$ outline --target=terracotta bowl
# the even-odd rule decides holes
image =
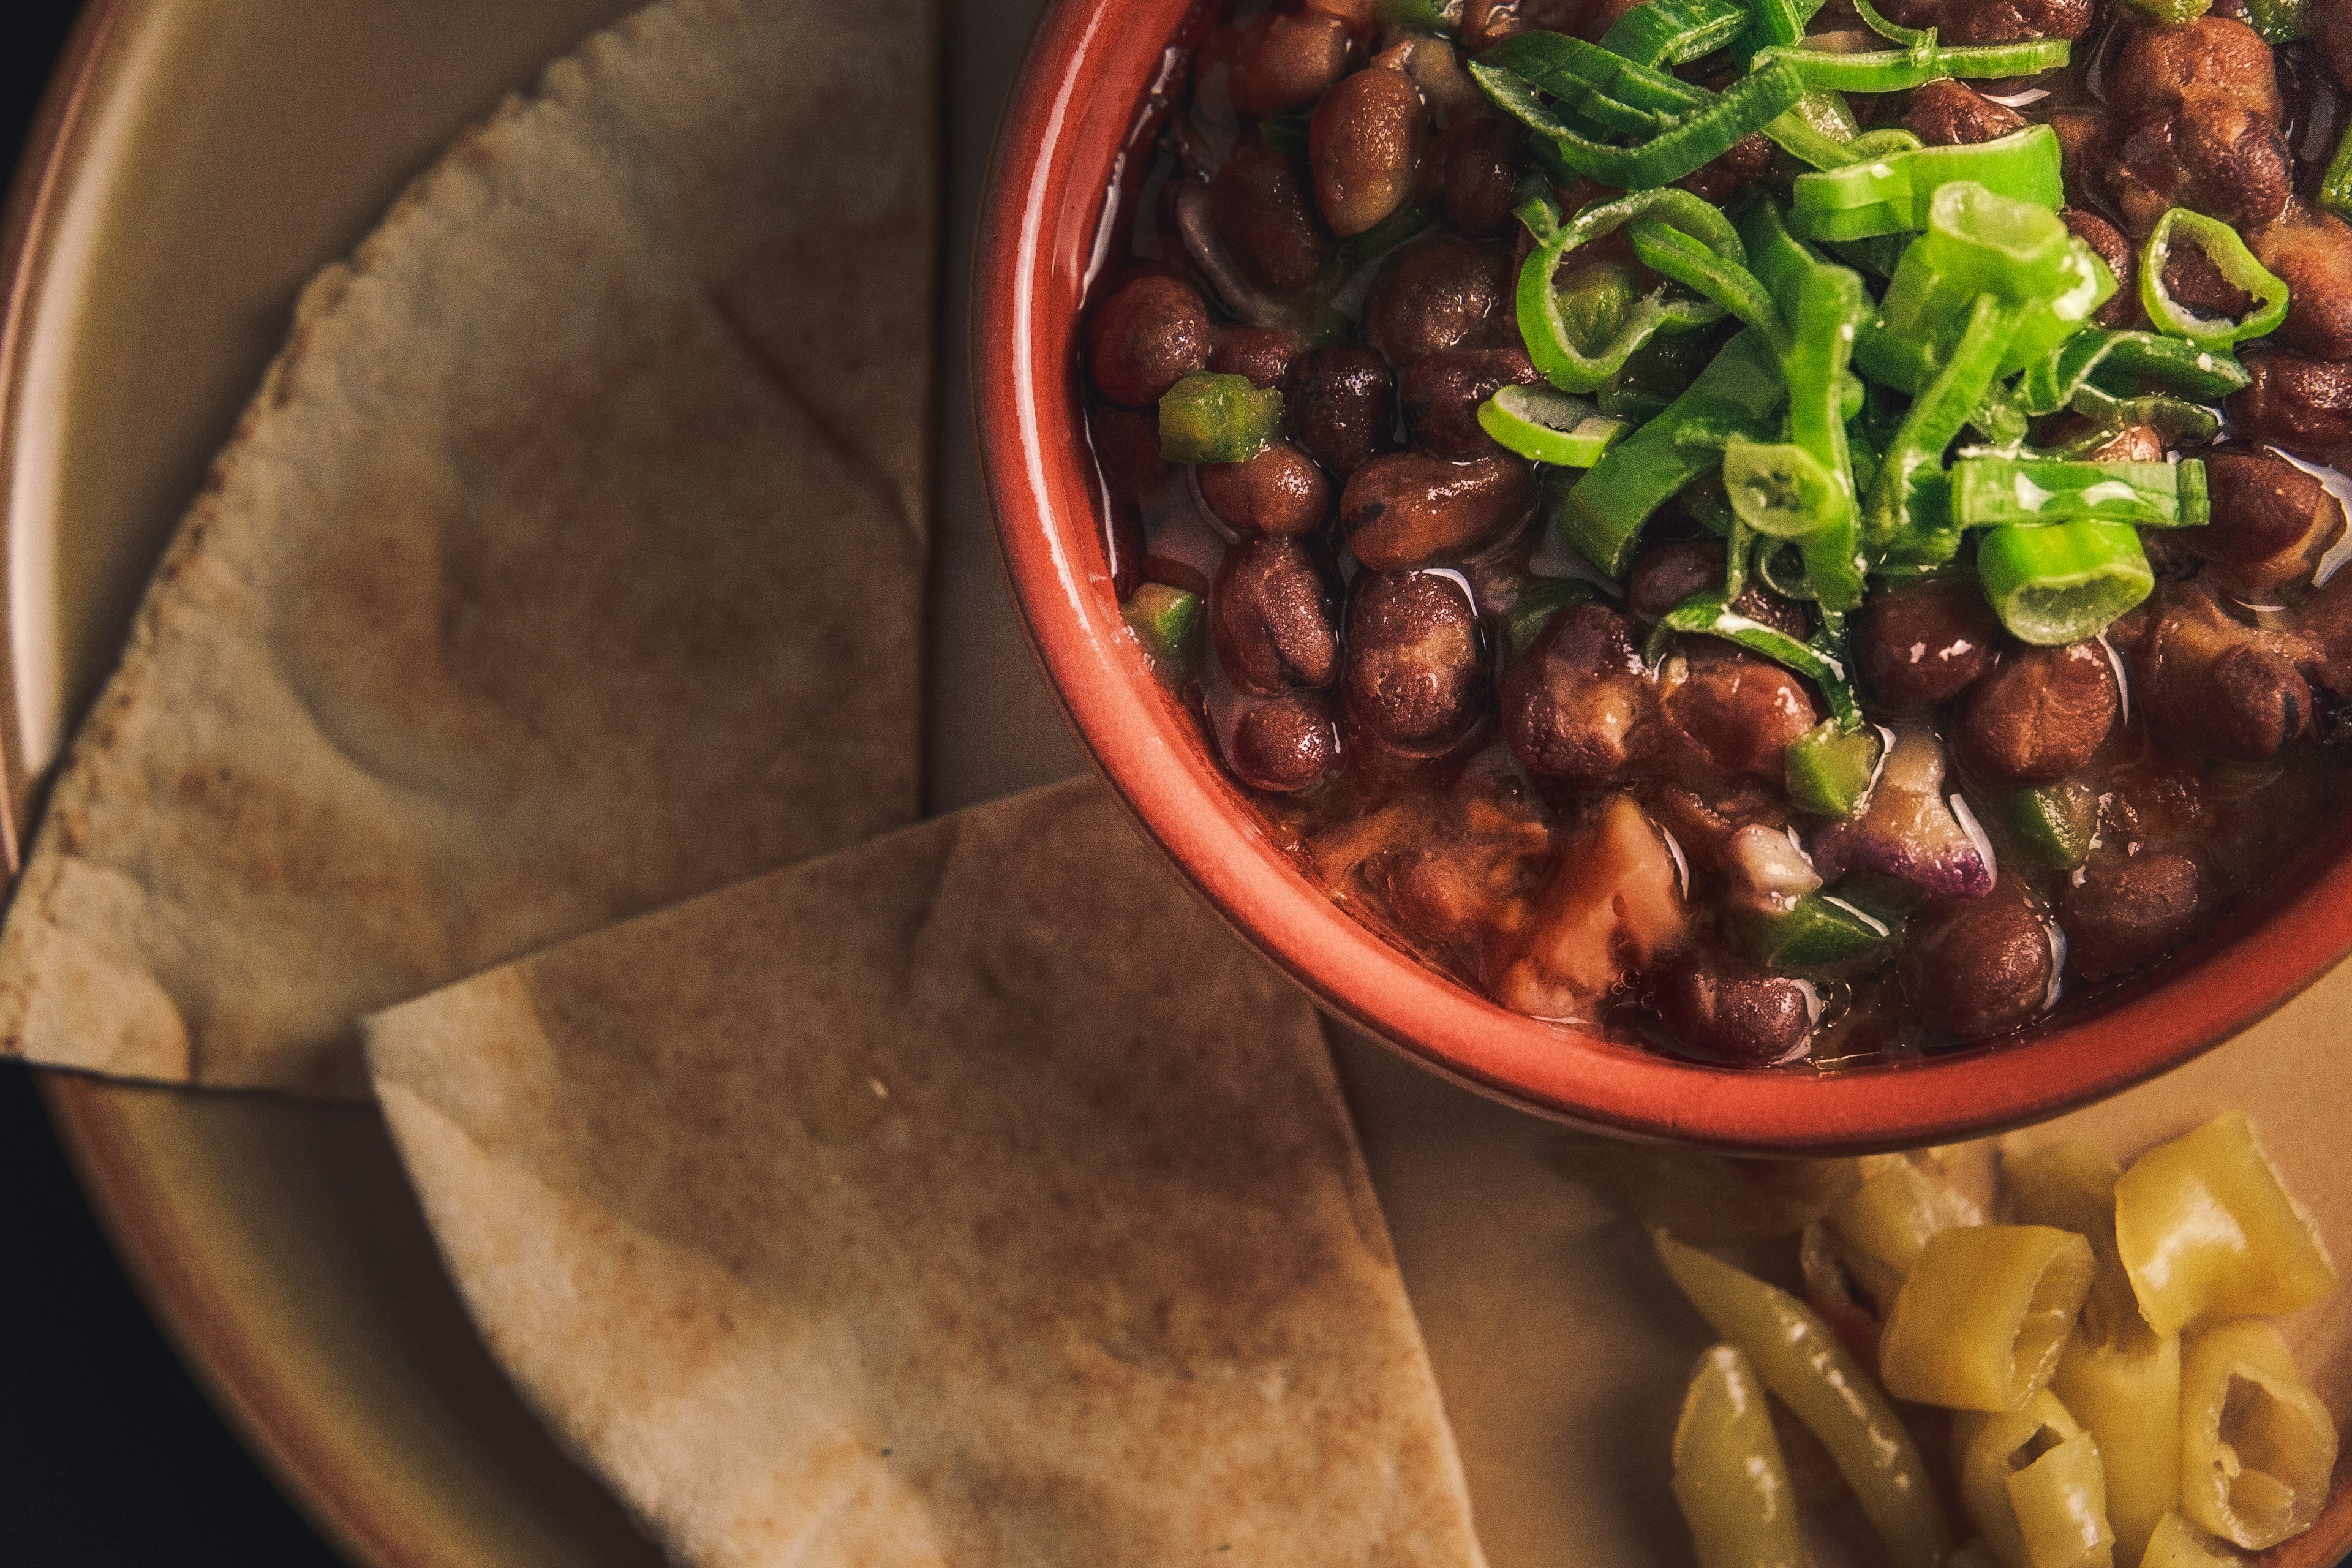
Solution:
[[[1137,139],[1146,99],[1165,68],[1171,41],[1194,36],[1214,8],[1197,0],[1061,0],[1042,23],[1003,126],[978,240],[972,366],[982,458],[1004,561],[1038,658],[1075,731],[1146,831],[1236,931],[1332,1010],[1439,1072],[1528,1109],[1587,1126],[1690,1144],[1759,1152],[1859,1151],[1940,1142],[2033,1121],[2123,1089],[2196,1056],[2273,1011],[2352,952],[2352,855],[2333,845],[2268,899],[2240,906],[2200,947],[2175,958],[2150,982],[2028,1037],[1914,1062],[1835,1073],[1717,1070],[1669,1059],[1507,1012],[1423,965],[1338,909],[1276,849],[1189,717],[1160,689],[1122,623],[1103,542],[1098,486],[1084,427],[1076,337],[1088,271],[1115,250],[1106,221],[1111,196],[1150,164],[1151,145]]]

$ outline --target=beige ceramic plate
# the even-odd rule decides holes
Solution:
[[[17,811],[108,668],[151,563],[279,338],[300,279],[350,246],[441,142],[627,0],[98,0],[68,59],[12,211],[12,308],[0,353],[0,467],[5,469],[8,795]],[[437,1265],[379,1121],[368,1110],[135,1089],[51,1077],[49,1102],[121,1251],[187,1357],[284,1484],[357,1561],[419,1567],[592,1568],[659,1561],[609,1500],[555,1452],[476,1342]],[[1340,1061],[1462,1443],[1487,1547],[1497,1568],[1685,1561],[1664,1482],[1677,1384],[1702,1341],[1648,1262],[1641,1235],[1552,1173],[1549,1127],[1450,1088],[1359,1041],[1340,1041]],[[930,805],[942,810],[1075,772],[1078,759],[1039,686],[1003,595],[977,489],[960,379],[943,397],[939,589],[934,606],[931,729]],[[2251,1037],[2083,1120],[2124,1150],[2182,1127],[2206,1104],[2252,1103],[2300,1191],[2329,1214],[2338,1250],[2352,1255],[2352,1151],[2337,1127],[2352,1099],[2352,1067],[2335,1021],[2352,1016],[2352,975],[2338,975]],[[950,268],[944,367],[961,366],[962,272],[983,156],[1036,7],[1034,0],[958,0],[949,6]],[[2352,1312],[2307,1314],[2290,1328],[2338,1418],[2352,1415]],[[2344,1510],[2294,1552],[2297,1567],[2333,1561],[2352,1531]]]

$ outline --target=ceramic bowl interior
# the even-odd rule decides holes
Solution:
[[[1157,683],[1120,619],[1104,542],[1104,499],[1085,434],[1076,338],[1087,279],[1120,248],[1113,198],[1139,181],[1152,159],[1149,102],[1218,8],[1197,0],[1062,0],[1043,22],[1003,128],[979,236],[972,371],[983,463],[1004,561],[1039,659],[1073,728],[1145,830],[1236,930],[1332,1010],[1439,1071],[1548,1115],[1638,1136],[1723,1148],[1786,1152],[1879,1149],[1937,1142],[2030,1121],[2137,1082],[2207,1049],[2278,1007],[2352,949],[2352,843],[2315,847],[2300,871],[2147,979],[2034,1034],[1917,1061],[1837,1072],[1718,1070],[1681,1062],[1507,1012],[1440,974],[1350,918],[1293,868],[1211,755],[1197,725]]]

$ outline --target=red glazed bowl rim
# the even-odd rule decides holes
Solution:
[[[981,462],[1012,587],[1037,658],[1074,731],[1143,830],[1239,934],[1336,1013],[1435,1071],[1510,1102],[1573,1123],[1640,1137],[1732,1151],[1797,1153],[1878,1150],[1949,1141],[2036,1121],[2124,1089],[2195,1057],[2270,1014],[2352,952],[2352,857],[2340,850],[2257,913],[2246,910],[2156,985],[2022,1042],[1843,1072],[1727,1071],[1674,1060],[1511,1014],[1451,982],[1356,921],[1295,868],[1208,756],[1192,722],[1160,689],[1122,622],[1104,557],[1076,367],[1076,322],[1087,270],[1109,253],[1105,204],[1168,45],[1206,0],[1056,0],[1040,24],[999,136],[977,238],[971,371]]]

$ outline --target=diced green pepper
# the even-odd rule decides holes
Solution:
[[[1853,816],[1866,797],[1881,758],[1884,744],[1877,731],[1871,728],[1849,729],[1829,721],[1813,728],[1789,746],[1785,763],[1785,781],[1790,798],[1800,809],[1822,816],[1842,818]]]
[[[1161,458],[1177,463],[1223,463],[1244,461],[1266,448],[1279,430],[1283,408],[1281,393],[1274,389],[1260,390],[1244,376],[1202,373],[1184,376],[1161,399],[1158,412]]]
[[[1199,595],[1158,583],[1144,583],[1136,589],[1122,606],[1122,618],[1141,644],[1160,680],[1171,689],[1181,689],[1196,673],[1205,608]]]
[[[2070,780],[2042,787],[2020,790],[1998,799],[1995,814],[2025,851],[2043,866],[2054,869],[2071,869],[2087,861],[2098,823],[2100,806],[2098,795],[2082,783]]]
[[[1892,954],[1897,940],[1897,926],[1843,899],[1815,893],[1803,896],[1789,912],[1758,922],[1750,928],[1749,945],[1754,956],[1768,968],[1782,972],[1799,971],[1852,974],[1874,967]]]

